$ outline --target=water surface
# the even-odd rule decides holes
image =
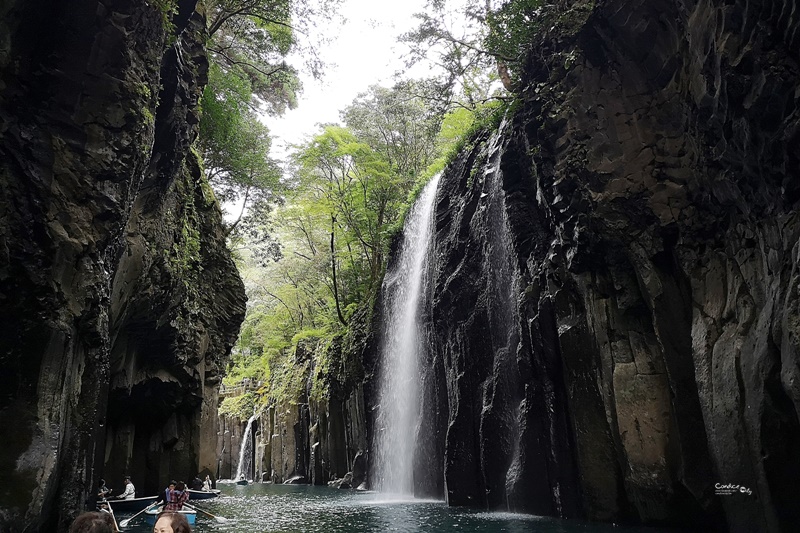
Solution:
[[[450,508],[440,501],[400,500],[386,500],[384,495],[302,485],[253,484],[248,486],[227,485],[219,484],[223,496],[214,500],[196,501],[197,506],[229,520],[223,524],[198,514],[194,533],[222,532],[237,533],[279,532],[330,533],[392,532],[447,533],[461,532],[470,533],[528,532],[559,533],[590,532],[603,533],[655,533],[656,529],[618,527],[510,513],[491,513],[459,508]],[[151,531],[141,518],[136,518],[124,531],[134,533],[143,533]],[[119,521],[131,515],[117,515]]]

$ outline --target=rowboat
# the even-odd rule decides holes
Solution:
[[[237,480],[236,483],[238,485],[248,485],[248,481],[245,479],[239,479],[241,480]]]
[[[197,500],[210,499],[214,498],[219,497],[221,491],[218,489],[213,489],[209,491],[187,489],[190,496],[189,500]]]
[[[158,497],[156,496],[151,496],[147,497],[143,497],[130,499],[108,499],[107,501],[115,513],[120,513],[137,512],[142,510],[156,501]]]
[[[148,525],[153,526],[155,525],[157,515],[163,510],[163,506],[159,506],[154,508],[146,510],[145,513],[146,521]],[[178,512],[184,516],[187,520],[190,526],[194,526],[196,519],[196,511],[193,509],[184,508],[176,512]]]

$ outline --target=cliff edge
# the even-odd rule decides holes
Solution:
[[[0,493],[0,522],[4,531],[63,531],[102,475],[121,490],[121,475],[130,473],[140,494],[154,493],[171,474],[187,476],[215,465],[216,386],[244,314],[244,289],[225,245],[220,211],[191,147],[197,131],[199,97],[206,82],[205,19],[196,1],[82,1],[59,5],[41,0],[6,2],[0,10],[0,334],[0,425],[12,429],[0,451],[0,467],[5,481]]]

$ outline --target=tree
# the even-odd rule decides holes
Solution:
[[[222,202],[239,203],[238,217],[228,228],[229,236],[243,226],[254,236],[258,236],[267,256],[276,250],[259,222],[282,197],[281,170],[278,164],[269,157],[270,139],[269,131],[258,119],[264,115],[278,115],[295,106],[297,95],[301,88],[296,69],[286,62],[291,52],[301,49],[312,58],[305,63],[314,75],[321,75],[322,63],[315,59],[318,43],[302,44],[296,34],[305,32],[323,17],[328,18],[337,7],[340,0],[324,0],[320,3],[309,0],[209,0],[207,4],[208,48],[211,65],[208,84],[201,99],[202,112],[198,145],[213,189]]]
[[[228,226],[228,234],[234,231],[242,220],[247,208],[252,208],[251,216],[267,210],[278,198],[282,189],[280,166],[268,156],[271,142],[268,129],[260,121],[250,105],[251,89],[246,79],[225,71],[218,65],[212,63],[209,74],[209,82],[201,99],[202,115],[198,145],[205,164],[208,180],[221,202],[241,202],[238,218]]]
[[[410,81],[397,84],[394,88],[390,89],[372,85],[367,92],[359,94],[352,104],[342,112],[342,118],[347,126],[358,138],[384,157],[390,168],[394,172],[409,186],[435,158],[437,150],[436,139],[441,120],[441,114],[437,113],[419,94],[424,90],[421,83]]]
[[[317,50],[325,42],[310,42],[312,30],[318,20],[330,20],[342,0],[208,0],[208,15],[209,51],[213,62],[221,66],[224,70],[249,80],[253,92],[266,114],[280,114],[296,105],[296,97],[301,88],[296,69],[286,62],[291,51],[301,51],[305,59],[305,67],[317,78],[321,75],[324,65],[319,59]],[[297,37],[298,32],[308,41],[304,45]]]
[[[293,349],[303,339],[313,339],[320,347],[312,356],[315,380],[328,372],[326,350],[321,347],[357,323],[356,308],[369,306],[380,287],[390,236],[398,229],[413,194],[433,172],[446,164],[445,152],[452,153],[482,115],[461,106],[439,116],[430,101],[413,95],[427,88],[416,82],[390,89],[373,87],[356,99],[342,114],[349,127],[325,126],[312,139],[295,148],[284,192],[285,201],[254,227],[265,228],[280,248],[273,261],[259,262],[250,230],[240,232],[240,267],[249,298],[247,315],[233,361],[232,380],[251,376],[269,380],[262,401],[293,401],[297,387],[306,387],[307,381],[298,384],[312,364],[309,359],[292,357]],[[323,382],[315,381],[314,390],[324,394]]]
[[[542,0],[465,0],[458,2],[443,0],[431,0],[428,5],[429,11],[414,15],[420,21],[417,27],[403,36],[401,40],[410,46],[409,65],[424,60],[430,61],[439,66],[444,74],[437,79],[440,93],[451,99],[452,103],[473,109],[488,100],[503,97],[498,91],[490,89],[494,81],[500,80],[507,91],[514,90],[514,78],[525,55],[533,33],[539,29],[537,14]]]
[[[397,216],[405,194],[399,179],[383,156],[355,137],[351,131],[337,126],[326,126],[323,131],[300,149],[295,157],[295,172],[298,179],[297,193],[315,204],[320,213],[327,213],[330,225],[329,256],[332,281],[331,289],[334,297],[339,322],[347,324],[343,310],[349,302],[356,301],[374,293],[377,289],[384,262],[388,226]]]

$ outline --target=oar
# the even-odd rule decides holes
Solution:
[[[113,511],[113,509],[110,504],[107,504],[108,510],[112,517],[114,523],[115,531],[119,533],[120,529]]]
[[[199,508],[190,505],[184,502],[184,507],[200,512],[214,519],[218,522],[223,523],[229,520],[226,518],[214,515],[211,513]]]
[[[146,511],[153,507],[153,506],[158,505],[158,502],[153,502],[155,503],[151,504],[141,511],[132,516],[131,517],[120,522],[120,526],[125,527],[135,518]]]

